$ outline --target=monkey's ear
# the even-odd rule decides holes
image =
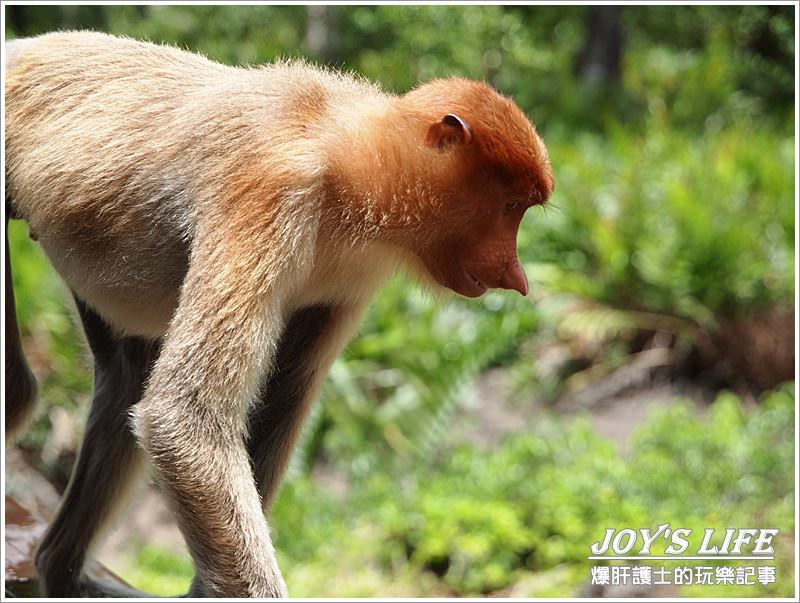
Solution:
[[[428,129],[425,138],[425,144],[431,147],[436,147],[441,150],[453,144],[468,144],[472,139],[472,130],[468,123],[460,117],[454,114],[447,114],[440,120],[431,125]]]

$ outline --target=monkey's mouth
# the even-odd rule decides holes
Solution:
[[[481,295],[489,289],[484,283],[467,269],[463,269],[467,277],[469,286],[462,291],[457,291],[460,293],[468,297],[476,297]]]

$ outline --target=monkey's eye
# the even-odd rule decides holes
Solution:
[[[505,211],[510,212],[514,211],[520,208],[522,204],[519,202],[510,202],[505,205]]]

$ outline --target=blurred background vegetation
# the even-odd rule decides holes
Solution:
[[[560,596],[607,593],[589,587],[589,546],[609,527],[651,528],[668,521],[675,527],[779,527],[777,583],[767,586],[682,586],[665,594],[708,596],[792,596],[794,579],[795,147],[794,15],[792,6],[309,6],[6,6],[6,37],[33,35],[55,29],[88,28],[178,45],[230,64],[253,64],[291,55],[359,73],[400,94],[424,80],[451,74],[486,80],[513,99],[532,117],[549,148],[558,186],[549,206],[528,213],[518,243],[533,289],[529,298],[494,292],[479,300],[430,300],[403,277],[395,277],[376,299],[361,329],[331,372],[271,515],[273,532],[290,591],[295,596],[465,595]],[[69,476],[90,390],[90,362],[68,293],[18,222],[10,226],[14,283],[27,352],[42,386],[39,413],[20,445],[28,461],[61,490]],[[192,570],[184,552],[157,540],[160,522],[131,536],[113,568],[134,585],[173,595],[187,586]]]

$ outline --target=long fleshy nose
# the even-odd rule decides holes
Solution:
[[[499,286],[505,289],[514,290],[518,291],[522,296],[527,296],[529,290],[527,277],[518,259],[515,256],[506,269],[501,279]]]

